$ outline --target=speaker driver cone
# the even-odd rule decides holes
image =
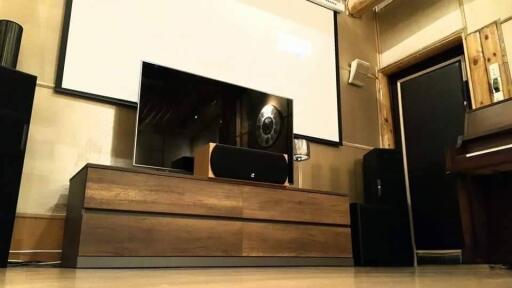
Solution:
[[[259,145],[263,147],[270,147],[275,143],[279,136],[281,127],[281,123],[282,119],[281,112],[273,105],[268,104],[262,108],[258,116],[256,124],[257,127],[256,132],[256,137]]]

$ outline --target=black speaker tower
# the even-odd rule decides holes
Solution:
[[[400,151],[389,149],[374,149],[363,156],[364,203],[352,203],[350,207],[352,230],[353,254],[356,266],[413,266],[414,262],[406,192],[402,157]]]
[[[0,131],[1,135],[0,148],[0,268],[7,266],[11,240],[23,167],[26,146],[31,115],[36,81],[37,77],[8,68],[0,66]]]

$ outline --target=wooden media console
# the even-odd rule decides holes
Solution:
[[[88,164],[71,178],[64,238],[63,267],[208,267],[237,266],[329,266],[352,265],[352,258],[348,196],[341,194],[309,190],[276,185],[217,179],[210,179],[137,168],[125,168]]]

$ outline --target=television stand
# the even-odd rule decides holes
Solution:
[[[133,267],[212,267],[235,266],[333,266],[352,265],[352,260],[348,197],[344,194],[316,191],[276,185],[217,179],[209,179],[136,168],[125,168],[88,164],[71,178],[64,238],[62,266],[82,268]]]

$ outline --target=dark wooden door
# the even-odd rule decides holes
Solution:
[[[458,202],[455,183],[454,179],[445,173],[445,154],[447,149],[456,145],[458,137],[464,134],[464,125],[466,92],[463,73],[462,58],[456,58],[398,80],[397,90],[400,117],[402,148],[404,155],[412,213],[416,250],[447,250],[462,249],[463,244]]]

